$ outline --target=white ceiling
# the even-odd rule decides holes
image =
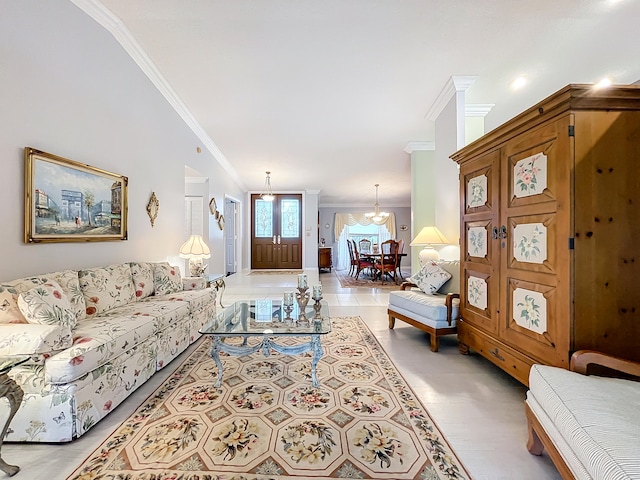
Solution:
[[[410,156],[404,150],[409,142],[434,141],[433,122],[424,117],[453,76],[477,76],[466,94],[466,104],[495,104],[485,121],[492,129],[567,84],[596,82],[607,75],[616,83],[632,83],[640,80],[640,1],[628,0],[229,0],[100,0],[134,37],[199,124],[230,163],[248,190],[260,191],[264,185],[265,171],[270,169],[274,191],[320,190],[320,205],[373,205],[377,182],[381,207],[410,206]],[[525,75],[529,83],[517,92],[509,86],[518,75]]]

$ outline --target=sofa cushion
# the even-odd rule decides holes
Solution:
[[[56,325],[68,326],[72,330],[76,325],[77,319],[70,303],[59,284],[53,281],[49,281],[26,292],[19,295],[18,302],[18,306],[21,312],[29,323]]]
[[[2,325],[2,335],[0,338],[0,355],[35,355],[44,354],[49,356],[58,351],[62,350],[71,346],[72,342],[72,337],[71,330],[68,326],[58,325],[34,324]]]
[[[425,293],[430,294],[436,293],[441,286],[451,278],[451,274],[439,266],[434,262],[426,262],[416,274],[409,278],[410,282],[415,284],[421,290]]]
[[[118,306],[133,302],[135,299],[135,292],[129,263],[104,267],[78,271],[79,284],[84,296],[87,317],[93,317]]]
[[[448,326],[447,320],[446,295],[436,294],[426,294],[418,289],[414,288],[407,290],[393,291],[389,292],[389,309],[406,315],[419,320],[416,316],[431,320],[434,322],[444,322]],[[455,298],[453,302],[452,315],[453,319],[457,318],[459,313],[459,300]],[[451,326],[456,324],[454,319]]]
[[[0,284],[0,324],[23,324],[28,323],[18,306],[18,301],[19,293],[13,286],[6,284]]]
[[[150,297],[144,300],[144,302],[153,302],[158,300],[167,301],[172,301],[185,302],[188,306],[190,314],[191,313],[198,311],[206,305],[211,303],[215,303],[216,295],[216,291],[212,289],[208,288],[207,289],[197,290],[187,290],[169,294]]]
[[[539,365],[533,365],[530,371],[529,382],[530,391],[552,421],[566,442],[573,447],[574,452],[593,478],[621,479],[640,478],[640,410],[631,406],[637,405],[640,394],[640,383],[626,380],[583,375],[554,367]]]
[[[178,292],[182,290],[182,281],[179,267],[170,265],[165,262],[163,263],[157,263],[153,264],[154,280],[154,291],[155,295],[163,295]]]
[[[154,293],[153,266],[151,263],[141,262],[131,262],[130,265],[135,291],[135,295],[138,300],[148,297]]]

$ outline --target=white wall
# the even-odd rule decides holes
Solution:
[[[3,184],[0,193],[2,259],[0,263],[0,281],[68,268],[75,269],[131,261],[178,261],[177,250],[183,241],[184,201],[185,186],[184,169],[186,164],[209,178],[209,194],[222,201],[225,193],[242,199],[242,192],[208,151],[197,152],[200,142],[112,36],[68,0],[0,0],[0,161]],[[24,191],[23,149],[25,145],[126,176],[129,180],[129,206],[128,241],[27,245],[23,243],[23,213]],[[156,193],[160,203],[158,218],[153,229],[146,214],[146,205],[152,192]],[[211,229],[210,248],[222,252],[222,232]],[[210,262],[210,271],[224,271],[224,258],[214,255]]]

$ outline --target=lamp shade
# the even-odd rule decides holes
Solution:
[[[179,251],[179,255],[181,258],[194,259],[207,259],[211,257],[210,250],[200,235],[191,235],[187,241],[182,244]]]
[[[421,266],[423,266],[430,261],[436,261],[440,259],[439,253],[434,249],[432,245],[437,244],[447,244],[449,243],[445,236],[434,226],[423,227],[423,228],[409,245],[416,246],[424,245],[424,247],[419,254],[419,261]]]
[[[434,226],[429,226],[427,227],[423,227],[422,229],[409,245],[413,246],[426,245],[443,244],[447,244],[449,243],[445,236]]]

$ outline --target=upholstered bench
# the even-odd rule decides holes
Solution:
[[[456,321],[459,316],[460,261],[437,261],[422,267],[418,273],[402,284],[400,291],[392,291],[389,295],[388,315],[390,329],[394,328],[396,319],[401,320],[425,332],[430,334],[430,347],[432,352],[437,352],[439,347],[439,337],[448,334],[455,334],[457,330]]]
[[[591,351],[578,351],[572,356],[570,370],[536,364],[531,367],[525,408],[529,431],[528,449],[532,454],[540,455],[545,448],[563,479],[628,480],[640,478],[640,382],[630,380],[640,378],[640,363],[631,362]],[[596,366],[605,366],[607,371],[600,369],[595,373],[611,375],[612,370],[622,373],[626,379],[589,375]]]

